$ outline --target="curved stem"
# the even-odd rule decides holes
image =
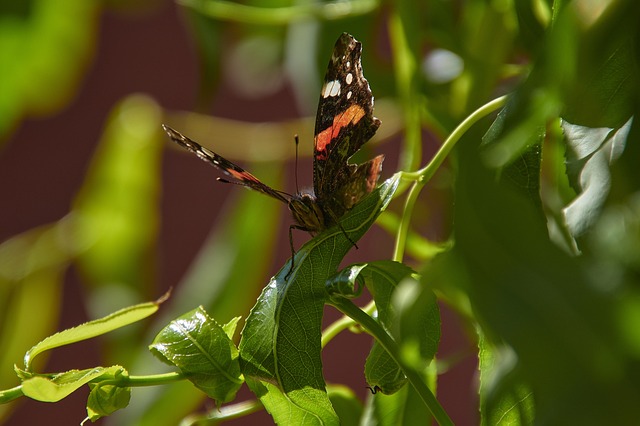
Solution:
[[[252,6],[229,1],[217,0],[178,0],[178,3],[191,8],[204,15],[217,19],[248,24],[271,25],[285,25],[297,20],[315,18],[326,20],[333,20],[365,14],[375,10],[379,5],[379,0],[352,0],[346,6],[343,2],[311,3],[272,8]]]
[[[342,331],[354,325],[354,321],[350,318],[346,316],[343,316],[325,328],[322,334],[321,343],[321,347],[323,348],[336,336]]]
[[[4,404],[14,400],[24,395],[21,385],[12,388],[0,391],[0,404]]]
[[[461,123],[457,127],[445,141],[428,165],[423,168],[415,172],[402,172],[402,178],[419,181],[429,181],[442,164],[455,145],[466,132],[468,130],[481,119],[505,105],[507,97],[507,95],[495,99],[479,108],[471,114]]]
[[[215,408],[208,413],[203,415],[190,415],[184,418],[181,423],[181,426],[187,426],[201,424],[210,424],[213,422],[218,422],[240,418],[261,410],[264,406],[257,400],[249,400],[238,403],[224,406],[219,408]]]
[[[420,374],[404,363],[399,354],[399,350],[395,342],[391,336],[385,332],[382,328],[372,317],[368,315],[349,300],[341,297],[330,298],[329,303],[351,318],[361,326],[378,341],[400,367],[410,383],[430,411],[436,421],[441,425],[452,425],[454,424],[420,376]]]
[[[402,172],[402,179],[414,180],[414,183],[407,197],[396,239],[394,251],[394,260],[402,262],[404,254],[404,249],[414,206],[422,189],[433,176],[440,167],[455,145],[467,131],[478,121],[498,109],[504,106],[507,96],[502,96],[486,104],[479,108],[467,117],[451,134],[445,141],[429,163],[423,168],[415,172]]]
[[[322,334],[321,345],[323,349],[335,336],[336,336],[342,331],[351,327],[357,323],[353,319],[348,316],[343,316],[325,328]],[[371,315],[375,312],[376,308],[375,302],[372,299],[365,307],[361,308],[366,314]]]
[[[426,182],[427,181],[417,180],[412,186],[407,197],[403,213],[395,242],[393,260],[400,262],[402,262],[408,233],[413,210],[419,195]]]
[[[169,372],[171,373],[158,374],[154,375],[136,376],[129,376],[126,380],[126,385],[129,386],[139,387],[144,386],[152,386],[164,384],[186,379],[182,373],[176,372]]]
[[[137,387],[161,385],[187,379],[182,373],[176,372],[170,372],[168,373],[139,376],[121,376],[114,378],[104,379],[99,377],[91,382],[94,383],[98,383],[101,385],[114,385],[124,387]]]

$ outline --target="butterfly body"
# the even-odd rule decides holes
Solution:
[[[349,164],[347,160],[373,136],[381,122],[373,116],[373,97],[368,83],[363,74],[361,64],[361,43],[348,34],[343,32],[336,43],[328,66],[320,96],[314,135],[314,159],[313,192],[301,192],[292,195],[273,189],[242,168],[167,126],[162,126],[172,140],[187,149],[233,178],[232,182],[260,192],[286,203],[296,224],[289,228],[303,230],[314,234],[338,223],[339,219],[365,196],[375,188],[381,172],[384,157],[380,155],[362,164]],[[293,246],[290,232],[290,241]]]

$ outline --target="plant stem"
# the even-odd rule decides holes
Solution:
[[[124,387],[134,387],[153,386],[165,384],[183,380],[185,380],[185,376],[181,373],[177,372],[170,372],[168,373],[139,376],[121,376],[117,378],[108,380],[100,380],[100,378],[93,381],[102,384],[112,384]]]
[[[412,186],[406,200],[404,209],[395,243],[393,259],[394,260],[402,263],[408,232],[413,210],[419,195],[426,182],[427,181],[417,180]]]
[[[428,165],[423,168],[415,172],[403,172],[401,176],[405,179],[428,182],[439,168],[442,164],[455,145],[466,132],[468,130],[481,119],[505,105],[507,97],[507,95],[495,99],[484,105],[479,108],[471,114],[461,123],[455,129],[445,141]]]
[[[184,418],[181,422],[180,426],[187,426],[196,425],[202,423],[213,424],[217,424],[218,422],[240,418],[261,410],[264,406],[257,400],[249,400],[238,403],[224,406],[219,408],[215,408],[204,415],[190,415]]]
[[[129,386],[153,386],[168,383],[186,379],[182,373],[176,372],[169,372],[171,373],[158,374],[154,375],[136,376],[129,376],[127,381]]]
[[[352,0],[346,5],[341,2],[329,2],[325,4],[315,3],[300,4],[293,6],[278,7],[272,8],[252,6],[229,1],[215,0],[204,1],[200,0],[178,0],[178,3],[191,8],[204,15],[217,19],[247,24],[270,25],[283,25],[302,19],[316,18],[326,20],[333,20],[362,15],[370,12],[379,7],[379,0]]]
[[[342,331],[351,327],[357,323],[348,316],[343,316],[331,324],[323,330],[321,344],[323,348],[337,335]],[[375,302],[372,299],[365,307],[361,308],[363,311],[369,315],[372,315],[376,308]]]
[[[342,297],[330,298],[329,303],[351,318],[361,326],[378,341],[400,367],[411,384],[432,414],[438,424],[447,426],[454,424],[420,376],[420,374],[404,363],[399,354],[399,350],[393,338],[383,330],[381,326],[373,319],[349,300]]]
[[[451,134],[445,141],[433,158],[425,167],[415,172],[402,172],[402,179],[414,180],[414,183],[407,197],[396,239],[393,259],[400,262],[402,261],[404,254],[404,249],[414,206],[422,189],[433,176],[440,167],[455,145],[467,131],[477,122],[489,114],[502,107],[506,103],[507,96],[502,96],[486,104],[479,108],[467,117]]]
[[[0,391],[0,404],[4,404],[14,400],[24,395],[21,385],[12,388]]]
[[[354,321],[350,318],[346,316],[343,316],[324,329],[321,340],[321,347],[323,348],[337,335],[342,331],[348,328],[354,324]]]

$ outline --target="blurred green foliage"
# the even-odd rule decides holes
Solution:
[[[2,73],[0,80],[0,141],[4,139],[23,117],[28,116],[50,114],[59,109],[69,101],[80,82],[95,48],[98,15],[101,9],[99,2],[89,2],[82,0],[66,0],[59,2],[39,0],[16,1],[8,0],[0,3],[0,69]]]

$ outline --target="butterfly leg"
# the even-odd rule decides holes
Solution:
[[[290,225],[289,230],[289,240],[290,244],[291,256],[290,268],[288,272],[285,276],[285,280],[287,280],[293,271],[294,266],[295,248],[294,250],[293,235],[292,231],[293,229],[300,230],[309,232],[311,231],[307,228],[299,225]]]
[[[351,244],[357,249],[359,249],[358,245],[350,238],[346,231],[341,224],[338,219],[331,210],[327,209],[326,212],[330,215],[332,219],[338,226],[344,235]]]

